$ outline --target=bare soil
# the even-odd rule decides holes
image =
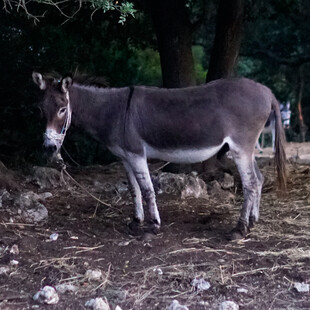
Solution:
[[[10,218],[10,211],[0,209],[0,267],[9,267],[10,271],[0,275],[0,309],[10,310],[29,309],[85,309],[84,302],[95,297],[106,297],[113,310],[117,304],[124,310],[164,310],[174,298],[191,310],[217,309],[222,301],[231,300],[237,303],[241,309],[310,309],[310,293],[297,293],[293,286],[295,282],[310,283],[310,167],[304,165],[290,164],[287,196],[279,198],[274,186],[274,168],[267,159],[258,159],[266,180],[262,196],[260,220],[245,240],[228,242],[225,235],[236,225],[242,201],[242,194],[236,187],[232,191],[236,199],[226,200],[212,197],[196,199],[192,198],[183,199],[165,194],[157,196],[162,222],[161,232],[155,236],[131,236],[127,227],[132,215],[133,207],[129,192],[120,190],[122,183],[126,183],[124,171],[119,163],[106,166],[96,166],[69,170],[76,180],[92,193],[111,205],[111,207],[101,205],[83,191],[70,180],[56,188],[41,190],[18,176],[10,187],[11,192],[32,190],[38,193],[49,191],[54,195],[43,202],[49,213],[48,220],[40,224],[18,223]],[[55,305],[39,305],[32,300],[32,296],[45,285],[55,286],[61,283],[70,283],[78,286],[78,291],[59,294],[61,300]],[[202,278],[211,283],[210,290],[198,291],[190,284],[194,278]],[[84,276],[88,269],[100,269],[104,274],[98,283]],[[310,144],[296,144],[288,157],[295,156],[297,149],[306,155],[310,153]],[[56,231],[60,236],[56,241],[50,241],[49,236]],[[13,258],[20,263],[15,267],[9,266]],[[17,244],[19,252],[14,254],[9,251]],[[14,174],[10,174],[10,185],[14,180]],[[248,292],[237,292],[242,287]]]

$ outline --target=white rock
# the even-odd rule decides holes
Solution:
[[[90,281],[101,281],[103,278],[103,274],[101,270],[100,269],[97,269],[93,270],[87,270],[85,274],[85,277]]]
[[[123,310],[117,305],[115,309],[116,310]]]
[[[173,300],[172,302],[167,309],[168,310],[189,310],[188,307],[181,305],[177,300]]]
[[[59,297],[56,291],[53,287],[49,286],[45,286],[44,288],[39,291],[33,296],[33,300],[40,302],[38,303],[53,304],[57,304],[59,301]]]
[[[163,273],[162,269],[160,268],[154,268],[153,271],[155,273],[158,275],[162,275]]]
[[[238,288],[237,291],[239,293],[246,293],[244,294],[248,293],[248,290],[244,288]]]
[[[101,298],[94,298],[96,299],[91,299],[85,303],[85,307],[89,308],[93,310],[110,310],[110,308],[106,300],[105,300]]]
[[[6,275],[10,272],[10,268],[6,266],[2,267],[0,267],[0,275]]]
[[[219,310],[239,310],[239,305],[232,301],[225,301],[221,303],[219,307]]]
[[[78,286],[76,286],[72,284],[68,284],[62,283],[64,284],[59,284],[55,287],[57,292],[62,294],[68,292],[74,292],[78,290],[79,289]]]
[[[294,288],[298,291],[296,292],[303,293],[308,293],[309,291],[309,284],[304,283],[300,283],[296,282],[295,284],[294,282]]]
[[[56,241],[58,239],[59,235],[58,233],[52,233],[49,237],[50,240],[52,241]]]
[[[205,279],[201,279],[203,278],[197,279],[195,278],[192,282],[191,284],[199,291],[208,290],[211,286],[209,282],[204,280]]]
[[[19,253],[19,249],[17,245],[15,244],[11,247],[10,252],[10,253],[14,255],[18,255]]]
[[[20,263],[18,261],[13,259],[13,260],[10,261],[10,265],[15,266],[16,266]]]

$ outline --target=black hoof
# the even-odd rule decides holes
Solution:
[[[238,240],[244,239],[250,231],[248,226],[245,224],[241,222],[238,222],[237,226],[228,234],[227,238],[229,241]]]
[[[160,232],[160,224],[156,221],[158,220],[153,220],[149,223],[147,231],[150,232],[156,235]]]
[[[142,235],[143,233],[143,226],[140,220],[136,218],[134,218],[133,221],[128,224],[129,235],[130,234],[134,236]]]

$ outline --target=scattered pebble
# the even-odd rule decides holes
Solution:
[[[219,307],[219,310],[239,310],[239,305],[232,301],[225,301],[221,303]]]
[[[55,289],[56,288],[54,288],[50,286],[45,286],[44,288],[39,291],[33,296],[33,300],[34,300],[40,303],[51,304],[57,304],[59,301],[59,297]]]
[[[189,310],[187,306],[181,305],[177,300],[173,300],[172,302],[167,309],[168,310]]]
[[[298,291],[296,292],[303,293],[308,293],[309,291],[309,284],[304,283],[300,283],[296,282],[295,284],[294,282],[294,288]]]
[[[205,279],[199,278],[201,279],[196,279],[196,278],[192,281],[191,285],[195,287],[198,291],[208,290],[211,286],[209,282],[204,280]]]
[[[74,292],[78,290],[79,289],[78,286],[76,286],[72,284],[68,284],[62,283],[64,284],[59,284],[55,287],[57,292],[63,294],[67,292]]]
[[[18,255],[19,253],[19,249],[17,245],[15,244],[11,247],[10,252],[10,253],[14,255]]]
[[[6,275],[10,272],[10,268],[6,266],[2,266],[4,267],[0,267],[0,275]]]
[[[155,273],[158,275],[162,275],[163,273],[162,269],[160,268],[154,268],[153,271]]]
[[[15,266],[16,266],[20,263],[18,261],[13,259],[13,260],[10,261],[10,265]]]
[[[239,293],[243,293],[247,294],[248,292],[248,290],[244,288],[238,288],[237,291]]]
[[[90,281],[99,281],[103,279],[103,274],[101,270],[100,269],[97,269],[93,270],[87,270],[85,274],[85,277]]]
[[[85,303],[85,307],[89,308],[93,310],[110,310],[110,308],[108,304],[106,298],[105,300],[101,298],[94,298],[96,299],[91,299]]]
[[[227,173],[224,173],[224,177],[221,183],[220,184],[222,188],[226,190],[227,189],[233,188],[234,186],[234,177],[231,175]]]
[[[125,246],[129,245],[131,241],[122,241],[117,245],[121,246]]]
[[[49,238],[51,241],[56,241],[58,239],[59,235],[58,233],[52,233]]]

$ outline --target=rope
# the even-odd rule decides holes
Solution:
[[[101,204],[116,210],[118,211],[120,211],[115,208],[111,207],[113,206],[109,204],[96,197],[96,196],[91,193],[83,186],[72,177],[67,171],[65,166],[63,166],[62,171],[64,173],[77,185],[83,190],[90,196]]]

